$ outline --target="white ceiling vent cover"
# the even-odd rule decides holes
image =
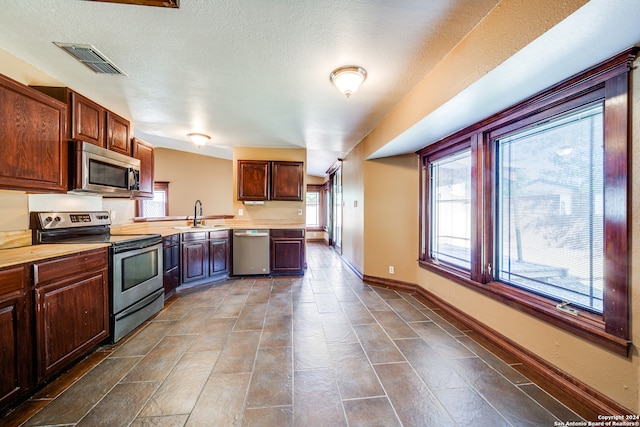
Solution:
[[[110,61],[92,45],[88,45],[68,43],[62,43],[54,42],[54,44],[64,50],[75,58],[98,74],[123,75],[127,75],[117,67]]]

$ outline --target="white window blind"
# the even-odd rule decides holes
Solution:
[[[497,239],[496,258],[498,279],[537,293],[602,313],[604,266],[604,244],[603,240],[604,218],[603,108],[600,103],[569,113],[540,125],[516,132],[496,141],[498,153],[497,180]]]
[[[470,270],[471,218],[471,154],[470,149],[466,151],[431,162],[430,167],[431,208],[430,257],[435,260],[466,270]]]

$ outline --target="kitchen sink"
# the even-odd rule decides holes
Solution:
[[[190,230],[204,230],[211,229],[224,228],[228,228],[228,226],[224,225],[200,225],[196,226],[175,226],[172,228],[179,230],[185,231]]]

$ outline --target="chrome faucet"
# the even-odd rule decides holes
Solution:
[[[198,210],[197,209],[199,203],[200,207],[200,216],[203,216],[203,208],[202,203],[199,199],[195,201],[194,208],[194,221],[193,226],[196,227],[200,224],[201,221],[198,221],[197,218],[197,214]]]

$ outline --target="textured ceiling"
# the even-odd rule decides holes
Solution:
[[[526,33],[529,6],[544,10],[544,3],[486,0],[181,0],[179,9],[173,9],[79,0],[0,0],[0,48],[44,72],[56,84],[66,85],[133,121],[135,135],[158,146],[232,159],[232,147],[307,148],[307,173],[320,176],[375,128],[406,112],[407,100],[423,94],[415,89],[432,74],[439,75],[431,84],[468,82],[458,93],[438,101],[435,109],[413,118],[413,122],[366,155],[370,158],[408,153],[487,116],[600,61],[640,41],[640,2],[636,0],[592,0],[541,36],[511,52],[509,43]],[[97,75],[55,46],[52,42],[92,44],[127,75],[123,77]],[[493,69],[482,69],[482,59],[448,75],[446,65],[473,55],[468,37],[481,27],[493,32],[495,43],[489,39],[480,55],[509,52]],[[369,76],[359,91],[347,99],[329,83],[329,72],[342,65],[358,65],[365,68]],[[212,142],[198,150],[186,138],[188,132],[203,132],[212,136]],[[494,22],[487,15],[507,15],[514,10],[521,21]],[[584,3],[580,0],[558,3],[554,10]],[[544,28],[547,17],[542,14],[537,28]],[[27,82],[31,84],[49,84],[45,81]]]
[[[388,113],[496,4],[498,0],[357,0],[251,0],[233,1],[183,0],[179,9],[172,9],[77,0],[21,0],[1,2],[0,25],[0,47],[40,69],[57,80],[133,121],[135,134],[159,146],[188,150],[195,150],[185,135],[190,132],[203,132],[213,136],[210,145],[195,151],[230,159],[232,146],[308,148],[308,173],[320,175],[338,158],[343,156],[385,117]],[[125,73],[126,77],[96,75],[55,46],[53,42],[92,44]],[[360,65],[368,71],[368,78],[359,91],[348,99],[338,92],[329,82],[329,73],[340,65]]]

